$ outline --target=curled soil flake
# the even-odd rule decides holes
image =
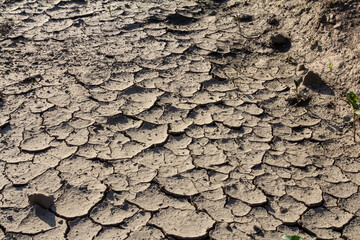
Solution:
[[[212,227],[215,221],[210,218],[207,214],[202,212],[198,213],[192,210],[179,210],[171,207],[166,209],[162,209],[149,221],[156,226],[161,228],[165,232],[170,235],[181,238],[199,238],[207,236],[207,231]]]

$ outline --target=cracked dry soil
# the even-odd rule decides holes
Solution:
[[[346,120],[352,111],[345,97],[347,91],[359,92],[359,63],[360,49],[359,0],[290,0],[278,1],[264,0],[194,1],[147,0],[139,1],[2,0],[0,7],[0,212],[0,239],[38,240],[67,239],[239,239],[243,240],[280,239],[283,234],[296,234],[308,239],[360,240],[360,135],[354,143],[351,123]],[[296,105],[293,81],[305,75],[299,90],[302,101]]]

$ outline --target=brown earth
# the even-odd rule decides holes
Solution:
[[[359,63],[360,47],[359,0],[302,0],[272,1],[268,0],[190,1],[150,0],[136,1],[2,0],[0,7],[0,128],[0,239],[226,239],[280,239],[283,234],[295,234],[310,239],[360,239],[360,137],[358,132],[354,143],[351,118],[352,110],[345,97],[348,91],[359,93],[360,67]],[[303,82],[299,89],[300,103],[296,100],[294,80],[302,78]]]

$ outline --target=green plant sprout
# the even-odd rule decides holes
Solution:
[[[356,119],[357,115],[360,115],[360,105],[358,103],[358,98],[356,94],[352,92],[350,92],[346,94],[346,95],[348,102],[352,105],[353,111],[353,121],[354,137],[354,141],[356,141]]]
[[[302,78],[297,79],[299,80],[294,80],[296,94],[297,102],[298,105],[300,101],[300,100],[298,92],[298,89],[302,81]]]
[[[284,239],[287,240],[306,240],[306,239],[296,235],[285,235],[281,237]]]
[[[296,63],[295,59],[290,56],[288,56],[285,61],[286,62],[290,64],[296,64]]]
[[[234,18],[238,26],[240,33],[241,31],[241,27],[240,23],[241,17],[240,15],[235,15]]]
[[[240,15],[235,15],[234,18],[236,22],[237,20],[237,22],[241,20]]]
[[[329,68],[332,73],[333,64],[330,62],[328,65]]]

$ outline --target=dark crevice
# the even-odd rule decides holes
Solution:
[[[7,232],[5,227],[0,224],[0,228],[5,234]]]

